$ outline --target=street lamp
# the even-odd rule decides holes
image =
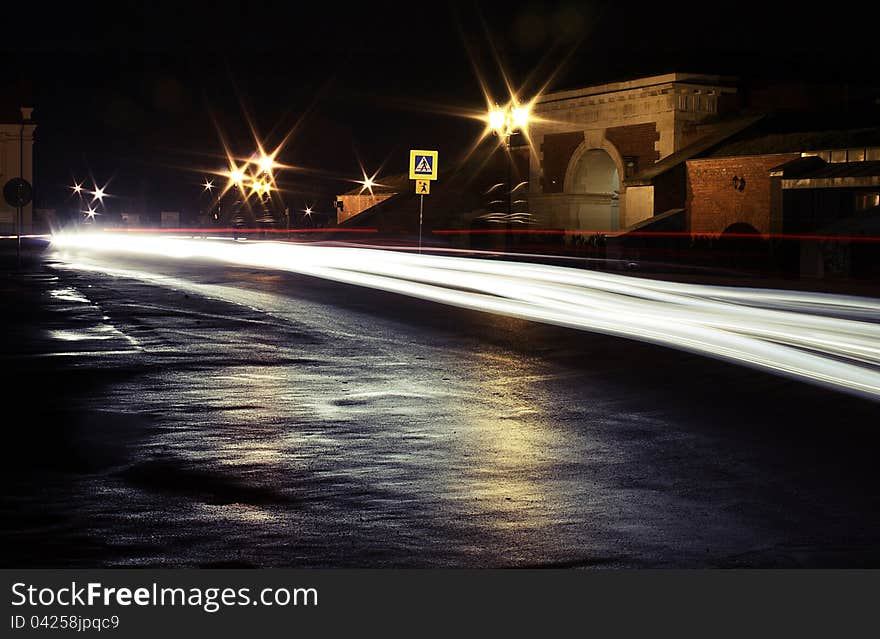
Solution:
[[[508,155],[508,186],[509,190],[508,199],[508,229],[512,214],[512,208],[513,186],[512,182],[513,158],[511,151],[510,139],[513,134],[527,129],[531,116],[529,105],[523,105],[512,102],[503,107],[495,106],[487,115],[488,126],[494,133],[503,139],[505,149]]]
[[[107,187],[99,187],[98,188],[96,184],[95,190],[91,192],[92,196],[93,196],[92,201],[93,204],[97,199],[103,205],[103,199],[106,195],[105,190],[103,190]]]

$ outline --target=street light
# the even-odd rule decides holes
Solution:
[[[513,159],[511,152],[510,138],[513,134],[520,131],[525,131],[531,118],[530,106],[512,102],[503,107],[496,106],[487,114],[488,127],[497,135],[503,139],[505,149],[508,155],[508,186],[509,190],[508,199],[508,227],[509,229],[512,212],[513,183],[512,185]]]
[[[231,184],[240,188],[244,180],[245,174],[243,169],[233,166],[228,173]]]
[[[274,157],[270,155],[261,154],[261,155],[257,163],[261,173],[265,173],[271,175],[272,171],[276,165],[274,161]]]
[[[106,195],[104,189],[105,187],[99,187],[98,188],[96,184],[95,190],[91,192],[92,196],[93,194],[92,203],[97,199],[103,205],[103,199]]]

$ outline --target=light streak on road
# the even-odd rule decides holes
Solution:
[[[419,298],[438,303],[653,343],[733,362],[880,401],[880,299],[783,290],[736,288],[661,281],[554,266],[360,248],[267,242],[232,242],[105,233],[54,235],[53,244],[59,248],[147,255],[179,259],[206,259],[247,266],[282,270]]]

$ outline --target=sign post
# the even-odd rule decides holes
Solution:
[[[421,255],[422,245],[422,233],[424,196],[430,194],[430,181],[437,180],[438,170],[438,152],[431,150],[410,150],[410,156],[409,175],[410,179],[415,180],[415,193],[420,196],[419,217],[419,252]]]
[[[32,188],[29,182],[20,177],[16,177],[9,180],[5,185],[3,189],[4,198],[9,205],[17,209],[17,262],[19,269],[21,262],[21,236],[23,228],[22,209],[31,201],[32,195]]]

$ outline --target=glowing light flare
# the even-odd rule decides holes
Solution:
[[[256,163],[261,173],[271,174],[276,165],[274,161],[274,157],[270,155],[262,154],[259,158]]]
[[[97,187],[97,184],[94,190],[90,192],[92,196],[92,202],[96,201],[96,200],[103,204],[103,200],[106,195],[105,190],[106,186],[104,187]]]
[[[77,183],[75,180],[73,185],[69,187],[76,194],[81,196],[83,189],[82,183]]]
[[[227,175],[231,186],[237,186],[241,187],[243,183],[245,178],[245,174],[244,170],[234,165],[231,165]]]
[[[505,128],[506,120],[506,114],[504,110],[496,108],[489,112],[488,119],[489,127],[494,130],[500,132]]]
[[[359,192],[361,194],[365,191],[369,191],[370,195],[374,195],[373,188],[377,186],[381,186],[376,180],[377,173],[375,173],[371,176],[367,176],[366,172],[362,169],[363,176],[363,180],[355,180],[355,182],[362,185],[362,186]]]
[[[530,120],[530,106],[521,106],[513,108],[511,112],[511,116],[513,127],[517,129],[524,129],[527,127]]]
[[[210,180],[206,178],[205,183],[202,185],[205,191],[212,191],[215,187],[213,180]]]
[[[304,213],[305,215],[310,217],[312,213],[312,211],[311,207],[307,207],[304,209]]]
[[[523,104],[519,104],[515,99],[504,107],[496,106],[489,111],[486,117],[488,124],[488,128],[500,136],[509,136],[518,131],[526,132],[529,124],[532,120],[531,111],[531,103]]]

